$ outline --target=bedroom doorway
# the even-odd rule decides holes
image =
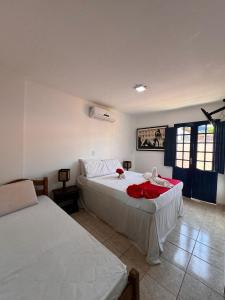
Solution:
[[[182,180],[184,184],[183,193],[184,196],[212,203],[216,203],[217,185],[217,173],[213,171],[215,151],[214,143],[215,141],[214,130],[214,126],[208,122],[193,122],[195,123],[176,124],[176,155],[175,166],[173,169],[173,177]]]

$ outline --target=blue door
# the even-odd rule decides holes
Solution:
[[[216,203],[217,183],[217,173],[213,171],[214,161],[214,126],[206,122],[197,122],[193,123],[176,124],[176,163],[173,172],[173,177],[182,180],[184,184],[183,193],[184,196],[205,201],[212,203]]]

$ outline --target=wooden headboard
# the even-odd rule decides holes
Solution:
[[[48,196],[48,177],[44,177],[43,179],[37,180],[32,180],[36,191],[37,196],[44,195]],[[6,184],[9,184],[22,181],[27,180],[29,179],[18,179],[13,181],[12,181]]]

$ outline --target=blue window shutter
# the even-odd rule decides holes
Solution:
[[[175,165],[176,147],[176,128],[172,127],[168,127],[165,131],[165,144],[164,161],[164,165],[174,167]]]
[[[218,173],[224,174],[225,158],[225,122],[218,122],[215,127],[215,153],[214,170]]]

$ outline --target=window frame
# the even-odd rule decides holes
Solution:
[[[178,126],[176,130],[176,149],[175,164],[178,168],[177,161],[180,161],[182,166],[182,167],[179,168],[186,169],[190,168],[190,164],[191,154],[190,149],[191,151],[191,127],[189,126]],[[189,150],[189,151],[184,150],[184,145],[190,145]],[[189,136],[190,137],[190,141],[189,142],[185,142],[185,136]],[[190,128],[190,133],[188,134],[185,133],[185,128],[188,128],[186,127]],[[182,150],[180,151],[177,150],[177,145],[182,145]],[[177,153],[182,153],[182,157],[181,159],[177,158]],[[189,153],[189,159],[185,159],[184,157],[185,153]],[[177,142],[179,136],[182,136],[182,142]],[[183,133],[178,133],[178,129],[181,128],[183,128]],[[188,167],[184,167],[184,163],[186,163],[187,161],[189,165]]]
[[[214,131],[211,133],[208,132],[208,128],[207,128],[210,123],[206,123],[208,124],[197,125],[197,135],[196,152],[196,169],[198,169],[204,171],[213,171],[213,168],[215,160],[215,128],[214,126]],[[198,136],[201,135],[199,134],[204,135],[204,142],[198,142]],[[203,144],[204,146],[204,151],[198,151],[198,146],[199,144]],[[203,132],[199,133],[198,130],[198,128],[201,126],[205,126],[204,134]],[[204,159],[203,160],[199,160],[198,157],[198,153],[203,153],[204,157]],[[213,147],[212,151],[207,151],[206,149],[207,145],[213,145]],[[212,135],[213,139],[212,138],[212,142],[207,142],[207,135]],[[203,169],[198,168],[197,166],[198,162],[204,163],[202,164],[204,165]],[[206,155],[208,154],[212,154],[212,160],[206,160]],[[206,169],[206,165],[207,163],[211,163],[211,169],[209,170]]]
[[[177,145],[180,144],[184,145],[186,143],[177,143],[178,128],[181,127],[191,127],[190,137],[190,159],[189,168],[194,168],[202,171],[209,172],[214,172],[215,156],[215,126],[214,128],[214,132],[212,133],[208,133],[213,135],[213,142],[207,143],[206,144],[207,128],[203,134],[205,135],[205,142],[201,144],[205,145],[204,146],[204,151],[198,151],[198,145],[202,143],[198,143],[198,127],[202,125],[206,125],[206,129],[210,122],[206,121],[197,121],[199,122],[194,122],[178,123],[173,126],[177,129],[176,134],[176,143],[175,152],[176,150],[175,157],[175,167],[182,168],[182,169],[186,169],[188,168],[183,168],[183,156],[182,159],[182,167],[177,166],[177,152],[181,152],[182,151],[177,151]],[[204,154],[204,161],[202,161],[204,164],[204,170],[202,169],[197,168],[197,157],[198,152],[203,152]],[[212,153],[213,157],[212,156],[212,161],[208,161],[212,163],[212,169],[210,170],[205,170],[205,163],[207,162],[205,158],[206,158],[206,153]],[[206,145],[208,144],[212,144],[213,146],[212,152],[210,151],[206,151]]]

